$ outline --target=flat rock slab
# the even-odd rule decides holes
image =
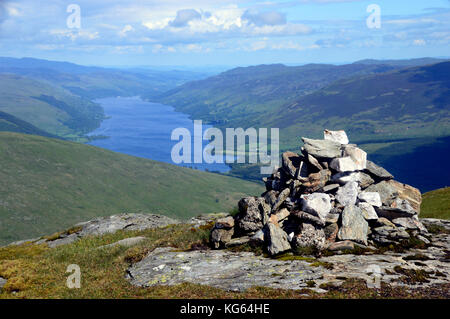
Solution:
[[[159,285],[175,285],[186,282],[205,285],[232,291],[242,291],[255,286],[289,289],[301,289],[307,287],[307,281],[319,279],[322,274],[321,267],[311,267],[309,263],[301,260],[283,261],[257,256],[249,252],[232,252],[224,250],[215,250],[180,252],[175,252],[170,248],[157,248],[145,258],[131,267],[128,272],[129,279],[133,285],[144,287]]]
[[[163,285],[176,285],[186,282],[205,285],[232,291],[242,291],[255,286],[297,290],[307,288],[307,281],[313,281],[318,288],[322,283],[337,285],[342,284],[346,278],[356,278],[365,280],[373,284],[375,280],[397,286],[409,288],[428,287],[437,284],[450,284],[450,264],[448,260],[448,251],[450,251],[450,235],[446,233],[432,235],[431,246],[426,249],[412,249],[402,253],[389,252],[382,254],[371,254],[361,255],[345,254],[319,258],[318,266],[302,260],[292,260],[284,261],[257,256],[249,252],[233,252],[226,250],[213,250],[178,252],[170,248],[157,248],[142,260],[129,268],[127,277],[133,285],[144,287]],[[428,273],[426,282],[408,282],[404,280],[404,274],[395,271],[396,266],[406,269],[422,270]],[[450,221],[446,221],[434,219],[422,219],[423,223],[428,226],[434,225],[450,230]],[[426,256],[426,260],[414,260],[410,256]],[[324,268],[325,263],[332,265],[332,269]]]
[[[47,240],[43,238],[38,238],[11,243],[7,246],[17,245],[21,245],[25,243],[36,244],[46,244],[51,248],[72,243],[86,236],[97,236],[122,230],[142,230],[167,226],[180,223],[180,221],[165,216],[152,214],[131,214],[125,213],[106,217],[102,217],[89,221],[76,224],[74,227],[79,227],[79,231],[70,234],[64,233],[60,235],[60,237],[54,240]]]

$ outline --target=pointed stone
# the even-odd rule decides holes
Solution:
[[[349,142],[349,140],[345,131],[344,130],[332,131],[328,130],[324,130],[324,138],[325,140],[329,140],[335,142],[337,142],[341,144],[348,144]]]

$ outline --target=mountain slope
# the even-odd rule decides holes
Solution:
[[[450,135],[450,72],[450,61],[427,66],[410,68],[388,72],[381,74],[355,77],[350,79],[338,81],[324,88],[285,105],[268,117],[264,124],[275,127],[283,127],[287,132],[310,133],[320,135],[324,127],[331,129],[345,129],[353,141],[371,140],[406,137],[442,136]]]
[[[38,128],[50,134],[66,137],[80,136],[98,127],[104,116],[103,110],[99,105],[88,100],[73,94],[69,91],[45,82],[22,76],[13,74],[0,74],[0,111],[7,113]]]
[[[173,88],[186,82],[203,78],[208,75],[199,72],[179,71],[164,71],[144,69],[118,69],[88,66],[84,66],[66,62],[51,61],[31,58],[14,58],[0,57],[0,73],[10,73],[29,77],[38,80],[44,80],[53,85],[62,87],[77,95],[90,99],[114,96],[131,96],[148,94],[149,95],[159,94]]]
[[[172,105],[178,110],[189,114],[193,117],[198,118],[222,125],[229,123],[235,127],[257,123],[269,113],[281,106],[299,97],[315,91],[337,80],[357,75],[384,72],[396,68],[392,66],[356,64],[339,66],[320,64],[310,64],[302,66],[290,67],[280,64],[236,68],[206,79],[187,83],[177,88],[158,96],[158,101]]]
[[[0,243],[10,242],[19,239],[50,233],[95,216],[103,216],[126,212],[152,212],[180,218],[186,218],[200,214],[232,209],[241,197],[260,193],[263,186],[233,178],[199,171],[121,154],[82,144],[35,136],[5,132],[0,132],[0,227]]]

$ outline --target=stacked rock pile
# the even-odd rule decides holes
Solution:
[[[352,249],[355,245],[364,246],[383,245],[397,243],[413,236],[425,242],[427,230],[419,220],[421,194],[419,190],[411,186],[395,181],[390,173],[367,159],[367,154],[355,145],[350,143],[345,132],[324,130],[324,140],[302,138],[304,144],[300,153],[286,152],[282,154],[282,167],[278,168],[270,177],[263,179],[267,190],[259,197],[247,197],[239,201],[239,213],[234,217],[230,216],[217,220],[211,235],[211,241],[215,249],[252,241],[263,242],[268,253],[274,255],[301,247],[312,247],[318,250],[333,250]]]

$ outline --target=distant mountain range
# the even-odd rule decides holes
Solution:
[[[209,121],[220,127],[278,127],[282,130],[281,136],[283,148],[295,147],[301,135],[319,136],[324,128],[335,129],[347,129],[354,141],[380,140],[390,138],[426,136],[442,136],[450,134],[449,119],[449,89],[448,74],[450,62],[443,62],[439,59],[426,58],[413,60],[387,61],[365,60],[341,66],[316,64],[312,64],[296,67],[290,67],[279,64],[237,68],[203,80],[190,82],[158,96],[157,100],[172,105],[178,110],[188,113],[194,118]]]

